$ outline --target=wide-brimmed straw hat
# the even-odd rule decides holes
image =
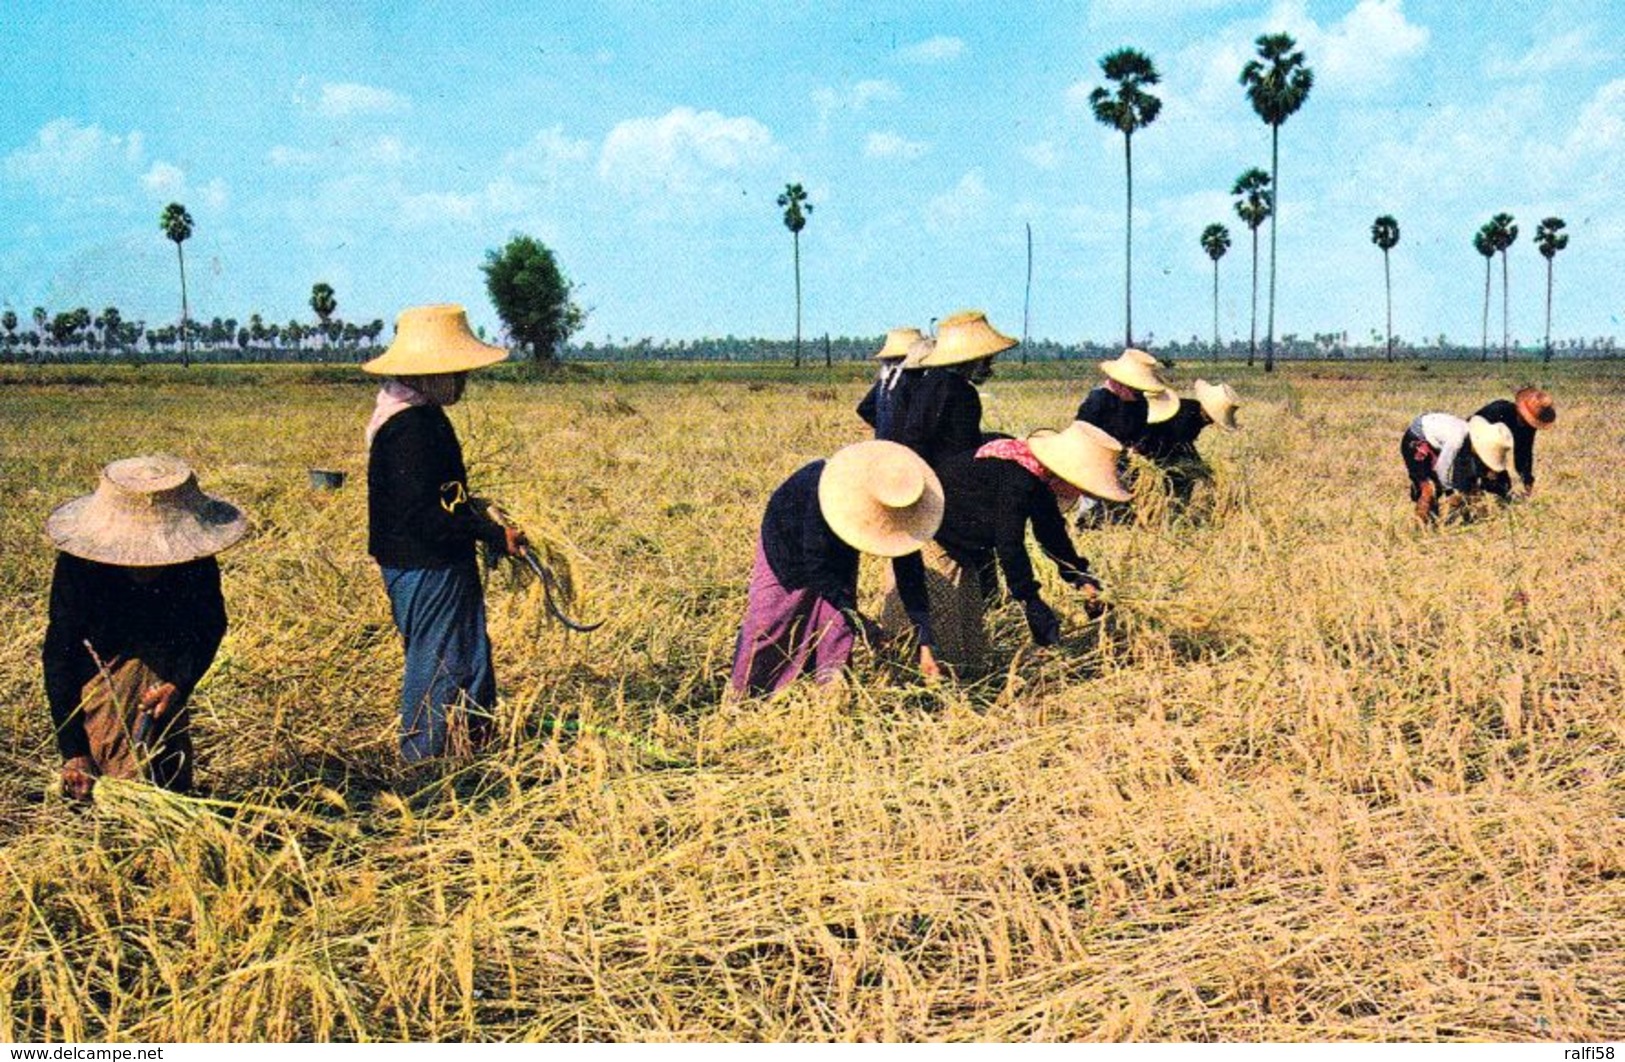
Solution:
[[[911,344],[902,363],[902,367],[906,369],[922,368],[926,359],[930,356],[935,347],[935,340],[929,336],[923,336]]]
[[[1501,423],[1492,423],[1475,414],[1468,422],[1469,439],[1474,452],[1491,471],[1499,473],[1505,471],[1509,464],[1514,446],[1514,441],[1509,427]]]
[[[1141,392],[1169,391],[1169,385],[1161,373],[1161,364],[1151,354],[1130,347],[1115,359],[1099,363],[1100,371],[1111,379]]]
[[[894,328],[887,333],[883,346],[873,357],[878,360],[888,361],[905,358],[913,344],[924,338],[923,333],[917,328]]]
[[[863,552],[884,557],[898,557],[918,550],[933,537],[941,523],[944,505],[942,485],[929,465],[908,447],[884,440],[870,440],[846,446],[827,460],[819,480],[818,495],[821,513],[840,540]]]
[[[1199,378],[1193,385],[1193,395],[1211,420],[1225,431],[1237,431],[1236,414],[1240,404],[1239,396],[1231,386],[1225,383],[1211,384]]]
[[[1120,483],[1115,469],[1123,447],[1113,436],[1094,425],[1083,421],[1075,421],[1061,432],[1033,435],[1027,442],[1034,457],[1052,473],[1093,497],[1116,502],[1128,501],[1132,496]]]
[[[247,518],[235,505],[202,492],[192,469],[182,459],[168,455],[149,455],[118,460],[104,467],[96,491],[61,504],[47,517],[45,533],[58,550],[89,561],[128,567],[151,567],[178,564],[215,554],[238,542],[247,531]]]
[[[1514,401],[1520,416],[1525,423],[1536,429],[1548,427],[1554,423],[1557,415],[1554,402],[1550,394],[1542,389],[1534,387],[1524,387],[1516,393]]]
[[[1144,398],[1148,405],[1147,424],[1162,423],[1172,419],[1180,410],[1180,399],[1176,392],[1171,389],[1160,391],[1144,392]]]
[[[471,331],[464,308],[458,305],[444,304],[408,308],[398,315],[394,340],[383,354],[362,364],[361,368],[371,374],[391,376],[429,375],[462,372],[493,364],[507,358],[507,349],[483,342]]]
[[[970,362],[989,357],[1018,345],[1020,341],[999,332],[990,325],[983,311],[969,310],[954,314],[942,320],[938,325],[934,348],[920,364],[924,367],[939,367]]]

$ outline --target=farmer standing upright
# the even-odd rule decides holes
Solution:
[[[911,348],[925,338],[917,328],[897,328],[889,331],[882,347],[873,357],[881,363],[875,381],[857,408],[858,415],[875,430],[875,438],[884,440],[892,438],[899,413],[904,407],[904,399],[917,374],[911,373],[905,374],[904,361]]]
[[[977,448],[982,442],[982,405],[977,385],[992,376],[994,356],[1019,344],[1017,340],[995,330],[981,311],[959,312],[941,321],[935,341],[916,363],[923,372],[911,389],[895,434],[888,437],[911,448],[935,468],[948,456]]]
[[[469,371],[503,360],[508,351],[475,338],[460,305],[410,307],[398,316],[394,341],[383,354],[361,366],[368,373],[391,377],[380,389],[366,435],[370,449],[368,470],[369,552],[377,560],[405,648],[405,669],[400,704],[400,750],[410,764],[446,753],[450,719],[461,713],[472,748],[489,738],[496,693],[482,587],[476,566],[475,543],[482,541],[513,556],[526,546],[522,532],[494,521],[483,502],[470,494],[461,446],[444,409],[461,399]]]
[[[73,798],[88,799],[97,777],[146,778],[167,789],[184,792],[192,787],[194,767],[187,701],[211,664],[228,624],[214,555],[240,540],[248,529],[245,517],[233,504],[203,494],[191,469],[177,457],[154,455],[117,460],[104,468],[96,492],[62,504],[48,518],[45,532],[59,551],[50,592],[49,619],[42,652],[45,687],[60,753],[64,791]]]

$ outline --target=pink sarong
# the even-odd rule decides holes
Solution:
[[[856,637],[846,616],[811,589],[788,590],[775,576],[758,541],[748,596],[747,609],[737,643],[729,687],[736,696],[779,692],[802,674],[811,660],[815,681],[828,682],[849,662]]]

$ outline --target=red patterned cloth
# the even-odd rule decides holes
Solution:
[[[1051,490],[1063,511],[1078,500],[1081,493],[1079,489],[1049,471],[1033,454],[1029,445],[1025,440],[1013,439],[999,439],[985,444],[976,451],[976,459],[993,458],[1014,461],[1043,481]]]

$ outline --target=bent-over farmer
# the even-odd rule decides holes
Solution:
[[[45,687],[60,753],[64,791],[75,799],[89,798],[97,777],[146,778],[166,789],[186,793],[195,782],[188,701],[210,666],[228,625],[215,554],[240,541],[248,521],[236,506],[203,493],[192,470],[179,457],[153,455],[118,460],[106,466],[95,492],[60,505],[47,519],[46,534],[59,551],[50,591],[49,619],[42,652]]]
[[[415,763],[447,752],[449,720],[460,713],[472,748],[480,748],[490,735],[496,692],[482,587],[476,565],[475,542],[485,542],[509,555],[517,555],[527,544],[521,531],[498,523],[487,513],[487,504],[470,493],[461,446],[444,409],[461,399],[469,371],[504,360],[508,351],[475,338],[460,305],[410,307],[399,315],[394,340],[383,354],[361,366],[365,372],[391,377],[380,390],[365,434],[370,448],[368,470],[369,551],[379,565],[406,655],[400,706],[400,751],[405,762]]]
[[[1472,494],[1487,492],[1504,496],[1511,486],[1504,476],[1514,447],[1511,431],[1505,424],[1493,424],[1478,415],[1466,421],[1449,413],[1431,412],[1415,417],[1401,438],[1401,450],[1410,482],[1410,496],[1416,504],[1416,517],[1422,524],[1432,524],[1437,518],[1443,499],[1453,507]]]
[[[1213,384],[1199,378],[1193,385],[1193,398],[1179,398],[1177,411],[1168,419],[1148,424],[1132,449],[1153,463],[1167,475],[1175,496],[1183,500],[1188,499],[1196,483],[1211,477],[1211,469],[1196,448],[1196,441],[1207,426],[1217,424],[1226,432],[1237,431],[1236,413],[1240,405],[1239,396],[1229,384]]]
[[[928,678],[939,675],[919,550],[937,530],[944,509],[940,481],[923,459],[902,445],[880,439],[849,445],[829,458],[804,465],[775,490],[766,507],[755,555],[745,615],[737,641],[730,682],[731,693],[742,695],[778,692],[809,669],[819,683],[831,681],[848,663],[859,635],[876,644],[882,632],[857,609],[857,588],[860,553],[889,558],[906,613],[916,632],[920,672]]]
[[[1531,495],[1534,489],[1533,449],[1537,431],[1555,424],[1557,414],[1551,394],[1542,389],[1530,385],[1517,390],[1513,400],[1500,399],[1492,401],[1479,410],[1476,415],[1493,424],[1504,424],[1510,429],[1514,444],[1512,464],[1520,479],[1524,496]]]

